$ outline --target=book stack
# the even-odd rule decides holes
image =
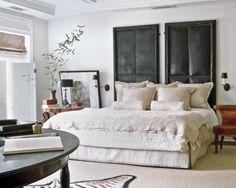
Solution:
[[[50,108],[61,107],[59,106],[61,105],[57,104],[57,100],[53,99],[44,99],[42,103],[42,108]]]
[[[35,123],[18,124],[16,119],[12,119],[10,120],[0,120],[0,137],[16,136],[17,135],[32,134],[33,132],[32,127]]]

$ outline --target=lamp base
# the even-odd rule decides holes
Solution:
[[[68,106],[69,104],[67,100],[68,99],[64,99],[62,102],[63,107],[64,106]]]

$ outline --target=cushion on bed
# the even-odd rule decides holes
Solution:
[[[154,87],[136,88],[130,87],[131,88],[124,87],[123,90],[123,100],[121,101],[125,102],[138,101],[142,101],[144,106],[144,109],[150,109],[151,101],[153,100],[156,90],[156,88]]]
[[[180,111],[184,110],[184,102],[180,101],[181,102],[167,101],[152,101],[151,104],[151,111]]]
[[[130,83],[118,81],[115,82],[115,87],[117,99],[117,101],[122,101],[123,93],[123,88],[126,87],[135,87],[137,88],[146,87],[146,85],[147,81],[145,81],[138,83]]]
[[[176,88],[159,88],[158,91],[158,101],[172,101],[177,102],[181,101],[184,102],[184,109],[186,110],[190,110],[190,94],[196,89],[192,88],[184,88],[178,87]]]
[[[177,82],[175,82],[168,84],[154,84],[153,82],[149,82],[147,83],[147,87],[156,87],[157,92],[156,93],[154,97],[154,100],[157,100],[158,96],[158,89],[161,88],[171,88],[176,87],[182,82],[175,81]]]
[[[178,87],[185,88],[189,87],[194,88],[195,88],[195,91],[191,94],[190,99],[190,106],[193,108],[209,108],[208,99],[211,91],[213,87],[213,83],[211,82],[206,82],[208,83],[198,84],[178,84]]]
[[[144,110],[145,106],[144,108],[144,104],[143,101],[126,101],[128,102],[115,101],[114,103],[113,101],[112,107],[113,109],[118,110]]]

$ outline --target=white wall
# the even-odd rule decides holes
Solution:
[[[220,3],[213,5],[196,6],[179,8],[173,9],[133,11],[94,13],[81,14],[76,16],[65,18],[56,19],[49,22],[49,49],[53,49],[56,47],[57,43],[64,39],[65,33],[69,33],[77,25],[86,25],[85,32],[78,46],[78,50],[77,55],[72,57],[68,66],[68,70],[91,69],[98,69],[101,74],[101,85],[108,83],[113,87],[113,27],[135,25],[156,24],[160,24],[161,35],[160,38],[160,58],[161,82],[164,82],[164,23],[169,22],[217,19],[217,103],[236,103],[236,98],[234,95],[236,92],[236,74],[233,73],[236,68],[235,60],[236,58],[236,16],[235,12],[236,8],[236,2],[230,2],[228,3]],[[220,82],[220,73],[224,71],[228,72],[229,81],[232,87],[231,91],[225,92],[222,88]],[[102,88],[102,97],[103,107],[111,104],[113,100],[113,89],[106,93]]]

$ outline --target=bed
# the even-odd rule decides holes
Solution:
[[[190,109],[192,111],[172,112],[129,110],[115,110],[111,108],[104,108],[100,109],[86,109],[79,111],[67,112],[58,114],[52,117],[46,122],[44,126],[67,131],[76,135],[80,140],[80,147],[70,157],[71,159],[101,162],[107,162],[139,165],[184,168],[189,168],[193,166],[198,158],[205,154],[209,145],[213,140],[211,129],[217,122],[216,115],[212,109]],[[179,121],[179,127],[175,127],[176,121]],[[188,131],[184,126],[191,127]]]
[[[78,136],[81,142],[79,149],[74,152],[70,157],[72,159],[90,161],[152,166],[182,168],[191,168],[196,163],[197,159],[203,156],[206,152],[209,146],[213,141],[212,126],[218,124],[216,114],[210,107],[214,105],[216,100],[215,73],[215,21],[196,21],[198,22],[169,23],[165,25],[165,54],[166,52],[165,75],[166,85],[155,84],[159,77],[158,60],[158,52],[153,51],[158,44],[158,27],[153,25],[142,27],[115,28],[114,31],[114,78],[116,89],[115,100],[123,102],[122,100],[126,101],[125,104],[106,108],[98,109],[84,109],[80,111],[68,112],[58,114],[49,119],[44,125],[44,127],[49,127],[70,132]],[[168,96],[175,98],[180,90],[188,94],[191,105],[185,107],[185,102],[181,103],[181,110],[153,110],[152,107],[153,100],[159,100],[162,102],[169,102]],[[202,103],[198,109],[198,106],[201,103],[198,89],[205,85],[210,86],[204,96],[207,103]],[[145,104],[137,103],[134,105],[127,105],[126,103],[135,98],[139,99],[145,98]],[[147,98],[150,93],[142,94],[141,90],[150,90],[151,87],[155,87],[156,94],[151,97]],[[131,46],[127,48],[126,35],[134,34],[137,38],[133,37]],[[143,45],[145,39],[147,39],[148,47],[151,49],[145,58],[145,53]],[[133,49],[134,44],[136,51],[126,53],[125,49]],[[121,85],[120,90],[123,95],[119,94],[119,84]],[[157,42],[149,43],[150,40]],[[167,106],[177,107],[169,104]]]

